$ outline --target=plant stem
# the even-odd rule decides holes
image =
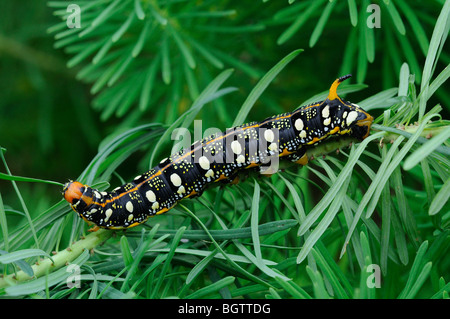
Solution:
[[[49,258],[44,259],[32,266],[34,276],[31,277],[22,271],[0,278],[0,288],[21,282],[40,277],[56,270],[63,266],[64,266],[76,259],[85,249],[90,250],[101,244],[113,235],[113,231],[101,229],[91,233],[73,244],[67,248],[55,254],[51,259]]]

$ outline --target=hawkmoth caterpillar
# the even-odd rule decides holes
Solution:
[[[101,228],[116,229],[130,228],[145,222],[149,217],[167,212],[181,200],[188,197],[199,196],[208,185],[221,181],[227,183],[233,182],[238,174],[243,171],[259,169],[270,159],[282,159],[304,165],[309,161],[305,151],[331,136],[349,136],[361,140],[368,136],[374,118],[357,105],[341,99],[337,93],[338,85],[352,75],[347,75],[337,79],[332,84],[327,98],[323,101],[303,106],[291,112],[269,117],[260,122],[251,122],[205,138],[192,144],[189,149],[178,152],[163,160],[155,167],[143,174],[135,177],[133,181],[116,188],[111,192],[101,192],[77,181],[70,181],[64,185],[63,195],[76,213],[85,220]]]

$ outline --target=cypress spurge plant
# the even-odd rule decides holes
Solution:
[[[44,275],[59,263],[61,252],[47,257],[46,248],[55,231],[51,222],[56,215],[58,227],[73,221],[72,232],[75,239],[85,226],[84,222],[69,213],[66,203],[59,203],[30,222],[31,227],[7,233],[10,253],[5,252],[1,260],[5,265],[13,263],[24,270],[2,278],[3,294],[14,296],[45,293],[49,296],[72,297],[114,297],[135,296],[161,298],[175,295],[185,298],[254,296],[272,298],[365,298],[388,297],[412,298],[418,296],[433,271],[440,278],[436,290],[428,292],[425,296],[439,298],[449,293],[440,266],[433,268],[433,262],[443,259],[448,248],[448,204],[436,204],[435,200],[446,200],[449,195],[433,189],[440,184],[445,192],[448,176],[448,146],[441,142],[448,131],[448,122],[441,120],[429,122],[441,112],[439,105],[424,114],[423,120],[407,131],[389,121],[406,111],[399,122],[403,123],[420,103],[412,94],[414,86],[411,76],[406,71],[400,81],[408,81],[407,97],[392,97],[400,101],[381,114],[373,128],[374,132],[364,141],[347,149],[348,140],[333,141],[310,151],[317,159],[303,169],[291,168],[268,179],[252,178],[240,185],[208,190],[200,199],[183,203],[168,214],[149,221],[150,232],[143,227],[129,230],[100,246],[113,232],[105,230],[87,235],[63,251],[86,272],[86,290],[67,288],[64,284],[69,276],[66,265],[55,273]],[[162,132],[158,126],[147,125],[119,135],[103,147],[80,178],[97,184],[101,189],[108,186],[100,182],[112,176],[111,166],[116,167],[127,159],[124,155],[161,136]],[[428,163],[431,181],[421,190],[412,190],[405,166],[418,176],[416,161]],[[32,231],[43,234],[28,243],[41,249],[17,249]],[[383,284],[377,291],[378,279],[372,275],[374,265],[382,268]],[[30,269],[24,261],[37,256],[46,256]],[[315,188],[324,193],[317,204],[309,190]],[[339,155],[329,155],[325,161],[319,155],[340,147]],[[404,279],[395,276],[403,268],[410,269]],[[341,243],[341,259],[336,260],[331,256],[340,249],[336,242]],[[273,79],[266,77],[256,88],[264,87]],[[314,181],[317,177],[330,187],[324,189]],[[34,279],[18,283],[35,275],[48,279]],[[423,203],[429,192],[434,192],[429,202]],[[338,265],[344,261],[349,264],[344,270]],[[94,254],[82,253],[84,248],[93,250]],[[373,218],[381,216],[381,224]],[[213,96],[219,87],[214,90],[208,91]],[[298,268],[306,270],[299,275]],[[436,133],[435,138],[426,138]],[[12,180],[21,178],[8,176]]]
[[[252,76],[259,76],[261,73],[244,64],[221,49],[212,47],[204,41],[205,37],[212,39],[219,34],[261,30],[263,25],[236,25],[220,26],[222,20],[229,21],[236,13],[235,9],[210,10],[210,6],[216,1],[199,4],[187,1],[152,1],[126,0],[100,1],[79,2],[81,22],[83,27],[68,29],[67,22],[73,13],[67,9],[68,3],[64,1],[51,1],[47,3],[63,21],[49,28],[48,32],[55,35],[55,49],[62,49],[72,56],[67,63],[69,68],[78,67],[77,79],[91,84],[91,91],[96,97],[93,101],[93,108],[101,113],[101,120],[107,120],[113,115],[120,117],[128,116],[135,117],[151,109],[155,120],[171,124],[179,113],[180,105],[187,107],[186,99],[193,101],[198,97],[201,87],[214,77],[210,70],[223,70],[226,61],[229,65],[240,68]],[[170,105],[169,109],[155,108],[156,102]],[[226,108],[220,104],[220,114],[227,116]]]

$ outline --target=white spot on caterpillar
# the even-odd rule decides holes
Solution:
[[[173,173],[170,177],[170,179],[173,185],[177,187],[181,185],[182,183],[182,181],[179,175],[175,173]]]
[[[329,105],[327,105],[323,108],[322,112],[322,116],[325,118],[328,118],[329,116]]]
[[[210,169],[210,163],[207,157],[205,156],[201,156],[199,159],[199,164],[202,169],[206,170]]]
[[[305,130],[302,130],[299,135],[301,138],[306,138],[307,134]]]
[[[233,152],[233,153],[238,154],[240,154],[242,152],[242,148],[240,143],[237,141],[232,141],[230,145]]]
[[[100,193],[101,195],[106,196],[107,194],[108,193],[104,191]]]
[[[326,127],[327,126],[331,123],[331,118],[329,117],[327,118],[323,121],[323,123]]]
[[[276,151],[278,147],[279,146],[275,143],[271,143],[268,148],[270,151]]]
[[[245,157],[243,155],[239,155],[236,159],[236,163],[241,164],[243,164],[245,161]]]
[[[265,130],[264,134],[264,138],[269,142],[273,142],[275,136],[274,135],[273,131],[271,130]]]
[[[210,177],[212,178],[214,175],[214,171],[211,169],[210,169],[206,172],[205,177],[209,178]]]
[[[155,193],[151,190],[150,190],[146,192],[146,197],[150,202],[154,202],[156,201],[156,197]]]
[[[344,112],[342,116],[344,119],[345,119],[347,115],[347,111],[344,111]]]
[[[185,193],[186,193],[184,186],[180,186],[177,192],[177,193],[181,195]]]
[[[152,208],[153,210],[157,210],[159,208],[159,204],[160,203],[157,202],[153,203]]]
[[[89,214],[92,214],[98,211],[96,210],[98,209],[94,208],[89,211],[85,213]]]
[[[135,181],[140,179],[141,177],[141,175],[139,175],[135,177],[134,180]]]
[[[168,158],[167,157],[163,159],[160,161],[160,164],[164,163]]]
[[[112,209],[111,210],[110,208],[106,210],[105,213],[106,216],[104,220],[106,223],[110,217],[111,216],[113,212]]]
[[[300,119],[298,119],[296,120],[294,125],[295,125],[296,130],[300,131],[304,128],[304,124],[302,120]]]
[[[99,192],[95,190],[93,191],[95,196],[95,197],[100,198],[101,198],[101,196]]]
[[[133,214],[129,214],[128,219],[129,223],[130,222],[133,220],[134,216]]]
[[[347,120],[346,118],[346,123],[348,126],[352,123],[354,122],[358,115],[359,114],[355,111],[351,111],[348,115]]]
[[[125,206],[128,212],[129,211],[130,213],[133,212],[134,207],[132,202],[130,201],[128,201]]]

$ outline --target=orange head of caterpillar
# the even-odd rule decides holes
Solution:
[[[78,203],[82,196],[84,191],[84,186],[82,183],[75,181],[68,181],[64,186],[63,191],[62,193],[66,201],[73,205]]]
[[[369,134],[371,126],[374,118],[359,106],[353,103],[344,100],[339,97],[337,93],[337,89],[340,83],[352,76],[349,74],[335,80],[330,89],[329,94],[323,105],[329,109],[324,113],[333,113],[337,122],[333,124],[339,127],[339,134],[348,134],[351,136],[361,140],[366,138]]]
[[[93,198],[88,193],[89,187],[77,181],[70,181],[65,184],[62,193],[66,201],[70,203],[72,208],[78,213],[82,213],[92,202]]]

